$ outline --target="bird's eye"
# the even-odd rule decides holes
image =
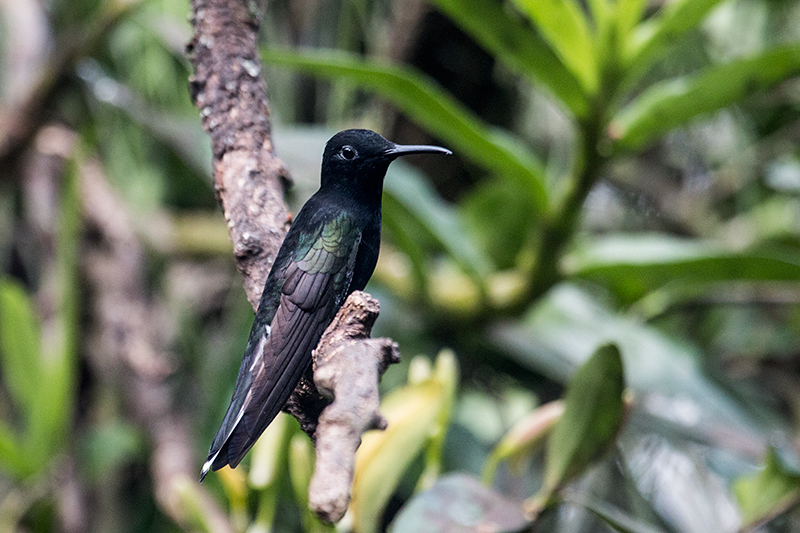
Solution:
[[[344,146],[341,150],[340,152],[342,157],[347,160],[351,160],[355,158],[357,154],[355,150],[355,149],[350,146]]]

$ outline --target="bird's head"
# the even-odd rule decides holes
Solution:
[[[364,192],[377,190],[378,196],[382,188],[384,177],[390,163],[400,156],[425,153],[436,153],[450,155],[451,151],[441,147],[424,145],[398,145],[389,141],[374,131],[363,129],[350,129],[337,133],[328,141],[323,155],[321,184],[322,188],[334,187],[346,189],[351,192],[360,190]]]

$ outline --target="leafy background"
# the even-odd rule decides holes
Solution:
[[[322,146],[334,131],[367,126],[400,143],[434,142],[451,148],[457,156],[395,163],[386,180],[384,237],[380,263],[369,289],[383,304],[375,333],[398,340],[405,360],[383,377],[388,431],[366,435],[358,457],[353,501],[341,531],[466,531],[491,523],[500,531],[797,531],[800,461],[798,454],[800,312],[800,3],[788,0],[387,1],[293,2],[274,0],[266,4],[262,50],[274,119],[274,143],[296,180],[289,202],[295,210],[316,187]],[[82,252],[93,239],[79,191],[87,172],[101,171],[121,201],[143,253],[144,296],[159,313],[176,413],[189,427],[198,468],[228,401],[251,319],[211,187],[209,143],[187,93],[188,3],[162,0],[19,0],[2,4],[0,241],[0,529],[84,531],[216,530],[193,479],[167,504],[160,498],[153,435],[100,357],[91,357],[96,308],[86,282],[94,258]],[[314,449],[289,418],[278,418],[240,468],[210,476],[204,486],[224,512],[225,526],[237,531],[329,531],[306,510]],[[24,135],[11,137],[19,109]]]

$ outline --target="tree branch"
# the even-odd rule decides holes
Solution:
[[[287,208],[283,201],[284,185],[289,179],[282,162],[275,156],[272,143],[265,83],[261,75],[262,68],[257,43],[260,17],[249,10],[248,3],[242,0],[192,0],[194,35],[187,49],[196,72],[189,79],[190,94],[201,115],[203,124],[212,141],[215,190],[224,212],[234,249],[237,266],[243,277],[248,300],[256,308],[276,253],[287,231],[290,220]]]
[[[364,292],[356,291],[349,296],[345,304],[323,335],[314,354],[314,380],[317,387],[325,396],[336,399],[321,413],[316,434],[316,468],[309,487],[309,505],[324,521],[335,522],[341,519],[348,507],[354,471],[354,457],[364,432],[371,429],[386,429],[387,423],[379,411],[380,401],[377,386],[381,376],[389,365],[399,362],[399,349],[396,343],[387,338],[369,339],[371,329],[379,313],[379,302]]]
[[[282,200],[283,188],[288,182],[287,171],[273,152],[266,91],[257,44],[260,15],[251,11],[245,0],[192,0],[194,35],[188,49],[196,73],[190,78],[190,91],[196,106],[200,109],[204,127],[212,139],[215,187],[227,221],[237,263],[249,301],[256,308],[267,277],[290,220]],[[365,429],[386,426],[378,411],[378,382],[387,365],[398,360],[396,345],[387,339],[367,340],[378,311],[377,301],[360,292],[350,296],[325,335],[314,355],[314,380],[327,397],[321,396],[311,379],[303,378],[285,407],[298,421],[315,442],[317,457],[309,498],[311,507],[325,520],[335,521],[341,518],[349,502],[355,452]]]

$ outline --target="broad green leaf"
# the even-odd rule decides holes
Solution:
[[[680,239],[658,235],[638,235],[625,237],[619,236],[605,238],[579,247],[565,258],[563,268],[567,276],[594,281],[610,288],[625,302],[631,302],[668,283],[678,284],[745,280],[760,281],[800,281],[800,258],[794,254],[765,250],[758,250],[737,252],[728,250],[716,243]]]
[[[564,412],[556,424],[547,442],[544,483],[543,490],[551,493],[563,486],[609,448],[623,424],[625,410],[623,400],[625,381],[621,356],[618,348],[612,344],[600,347],[577,371],[570,381],[564,401]]]
[[[417,173],[403,165],[393,167],[384,183],[384,191],[396,200],[415,218],[429,234],[472,279],[478,286],[482,286],[490,268],[487,259],[468,237],[458,213],[438,197],[433,188]]]
[[[538,81],[546,87],[573,113],[578,117],[584,117],[589,111],[588,101],[576,77],[568,70],[538,34],[511,13],[499,2],[492,0],[474,0],[467,2],[456,0],[432,0],[433,4],[445,13],[459,26],[487,50],[510,67],[533,81]]]
[[[486,462],[482,476],[483,482],[491,485],[496,469],[501,461],[529,456],[541,447],[554,426],[564,413],[564,402],[559,400],[550,402],[537,408],[514,425],[494,448]]]
[[[758,55],[707,68],[699,73],[686,77],[664,81],[650,87],[617,114],[609,125],[609,135],[614,141],[618,149],[639,149],[652,142],[669,130],[685,124],[699,115],[721,109],[738,101],[749,95],[800,73],[800,44],[793,44],[773,48]]]
[[[725,0],[674,0],[665,3],[657,15],[642,23],[635,29],[624,56],[624,60],[638,70],[642,72],[651,61],[679,36],[697,26],[716,5]]]
[[[571,503],[583,506],[605,523],[609,528],[620,533],[660,533],[660,530],[649,524],[645,523],[634,517],[629,515],[615,506],[602,500],[596,499],[587,494],[574,495],[570,494],[566,499]]]
[[[788,470],[781,462],[780,458],[774,449],[770,449],[767,453],[763,470],[751,476],[742,478],[735,483],[734,492],[738,501],[744,525],[743,530],[750,530],[760,523],[786,511],[800,501],[800,474]]]
[[[593,95],[597,91],[599,72],[592,33],[579,4],[573,0],[513,0],[521,11],[531,19],[555,53],[572,73],[579,79],[586,94]]]
[[[27,419],[36,401],[42,377],[39,322],[30,299],[23,287],[14,281],[6,278],[0,280],[0,357],[2,372],[8,390]]]
[[[307,51],[300,53],[284,50],[264,49],[261,54],[265,62],[273,65],[290,67],[318,76],[340,79],[347,79],[379,94],[394,104],[431,132],[445,141],[448,147],[487,169],[506,178],[523,182],[539,212],[543,212],[548,204],[544,180],[544,171],[539,161],[520,141],[484,124],[467,109],[435,84],[413,71],[403,67],[363,60],[356,55],[335,51]]]
[[[642,395],[636,403],[646,402],[648,398],[656,398],[665,413],[671,410],[690,411],[693,417],[693,423],[679,426],[682,432],[688,432],[692,439],[710,443],[723,449],[758,449],[765,445],[765,439],[783,423],[774,412],[763,406],[742,403],[719,383],[719,377],[710,378],[704,374],[703,355],[687,340],[670,337],[658,329],[632,317],[615,312],[601,299],[572,284],[560,284],[546,294],[521,322],[494,325],[490,331],[491,338],[521,364],[540,372],[559,382],[566,382],[574,368],[582,363],[604,343],[613,342],[619,346],[623,355],[630,388]],[[737,442],[719,436],[735,434]],[[657,413],[650,413],[655,417],[665,423]]]
[[[438,356],[433,375],[411,379],[408,385],[389,394],[382,402],[381,411],[389,423],[386,430],[367,432],[356,455],[356,464],[350,508],[353,518],[354,529],[362,533],[372,533],[377,531],[384,508],[406,470],[430,442],[432,437],[444,431],[449,423],[449,411],[457,380],[457,372],[455,360],[451,353],[444,352]],[[419,365],[412,364],[409,371],[419,372]]]
[[[508,533],[522,531],[528,524],[521,503],[513,501],[482,485],[468,474],[456,473],[441,477],[430,489],[415,496],[402,509],[390,526],[389,533],[465,533],[469,531],[482,531],[500,533]]]

